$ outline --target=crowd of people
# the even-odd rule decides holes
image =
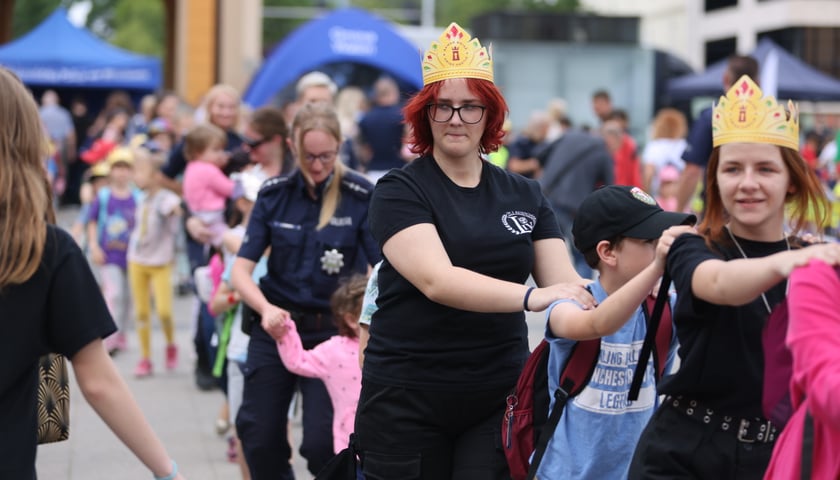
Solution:
[[[159,372],[151,348],[152,315],[160,322],[166,343],[163,370],[173,371],[184,357],[175,340],[176,324],[194,327],[196,386],[225,393],[215,427],[231,437],[229,455],[244,479],[295,478],[290,463],[295,443],[313,476],[349,447],[359,460],[358,479],[510,479],[500,429],[505,403],[529,353],[525,311],[544,312],[550,390],[578,341],[601,338],[602,351],[588,385],[570,401],[536,468],[538,478],[792,478],[807,463],[817,478],[838,478],[840,466],[831,449],[840,437],[840,425],[832,397],[837,326],[831,302],[837,291],[840,244],[823,238],[837,229],[830,210],[837,170],[826,135],[800,135],[797,110],[762,96],[755,59],[733,55],[723,81],[722,99],[690,125],[681,111],[666,107],[657,112],[643,149],[629,132],[627,113],[613,106],[607,89],[591,95],[599,126],[575,127],[561,99],[551,100],[518,134],[508,119],[510,109],[494,80],[491,53],[457,24],[451,24],[423,57],[423,88],[408,96],[391,77],[380,78],[368,92],[339,87],[323,72],[311,72],[298,79],[293,102],[247,111],[233,86],[214,85],[194,111],[171,92],[143,97],[137,114],[128,96],[114,93],[96,119],[88,119],[81,102],[64,111],[55,92],[44,93],[40,109],[12,73],[0,68],[0,109],[12,120],[0,128],[0,308],[4,317],[31,317],[26,305],[41,305],[38,322],[18,322],[3,356],[13,368],[1,377],[0,394],[19,392],[2,414],[22,433],[34,427],[35,361],[44,352],[61,352],[72,361],[82,391],[115,433],[159,479],[182,478],[107,356],[135,355],[135,377],[145,379]],[[778,303],[790,304],[789,346],[793,359],[793,417],[783,430],[762,412],[763,357],[762,328]],[[646,336],[648,312],[643,304],[666,272],[675,285],[670,299],[675,331],[661,383],[648,365],[639,400],[629,401],[630,379]],[[35,439],[5,448],[0,477],[34,478]],[[54,226],[53,207],[78,201],[82,207],[69,235]],[[195,318],[174,318],[173,293],[194,294]],[[288,423],[294,397],[302,407],[302,439],[290,439]],[[814,430],[813,463],[801,459],[808,429]]]

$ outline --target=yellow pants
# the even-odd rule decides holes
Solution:
[[[158,317],[162,325],[167,344],[174,344],[174,333],[172,317],[172,311],[173,289],[171,281],[171,265],[155,266],[148,266],[129,262],[128,267],[129,282],[134,302],[136,318],[136,326],[140,342],[142,358],[146,359],[150,358],[151,343],[150,320],[150,308],[153,296]]]

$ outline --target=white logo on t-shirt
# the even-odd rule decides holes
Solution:
[[[518,211],[504,213],[501,218],[503,225],[511,232],[517,235],[529,233],[533,231],[536,221],[536,217],[530,213]]]

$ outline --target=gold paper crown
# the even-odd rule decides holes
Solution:
[[[789,100],[787,112],[772,96],[764,97],[761,89],[745,74],[730,88],[725,97],[721,96],[718,104],[714,107],[712,121],[713,143],[714,147],[730,143],[742,142],[757,143],[767,143],[789,148],[799,151],[799,135],[798,112],[794,104]]]
[[[433,41],[429,49],[425,54],[422,65],[424,86],[437,81],[453,78],[474,78],[487,80],[493,83],[493,69],[492,60],[485,47],[480,44],[478,39],[474,39],[454,21],[441,35],[437,41]]]

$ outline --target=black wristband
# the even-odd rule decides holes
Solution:
[[[529,307],[528,309],[528,304],[529,298],[532,292],[532,291],[536,288],[532,286],[528,288],[524,297],[523,303],[524,311],[530,311]]]

